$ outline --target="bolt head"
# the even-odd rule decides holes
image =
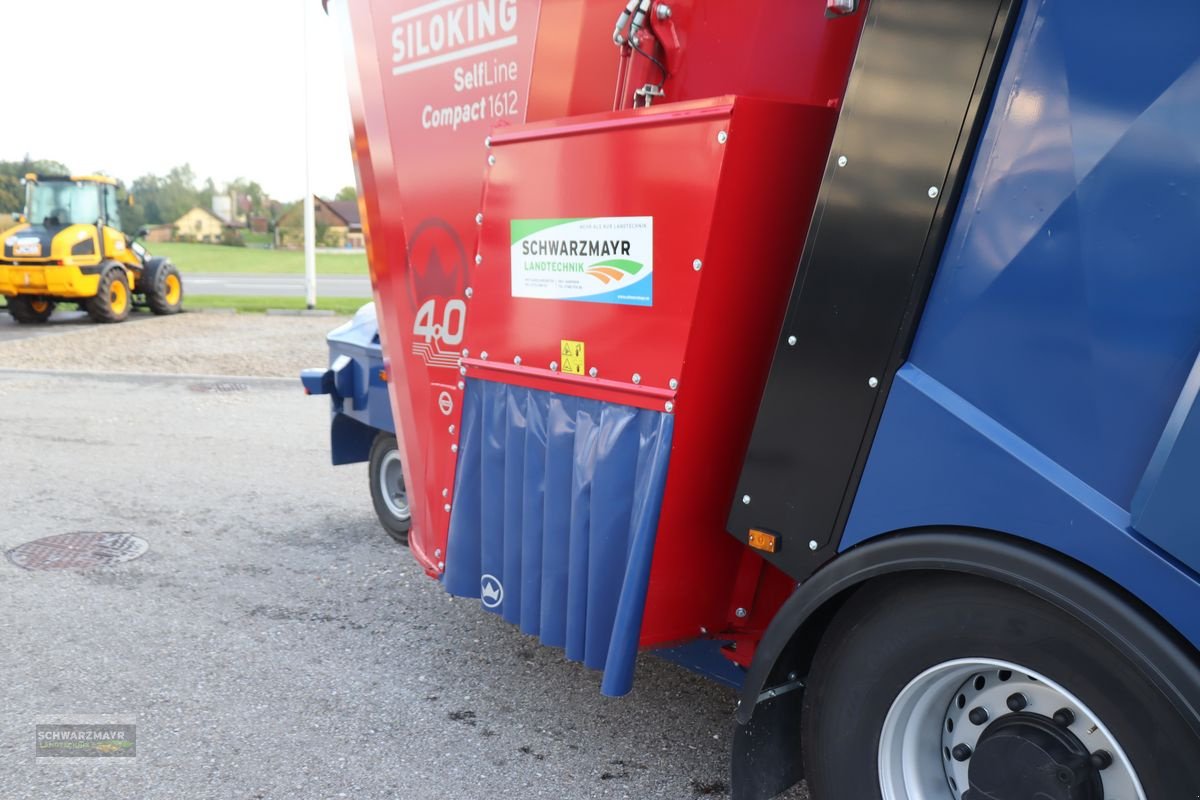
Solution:
[[[439,549],[435,549],[434,553],[435,557],[440,558],[443,552]]]
[[[457,387],[460,391],[465,389],[465,383],[461,381],[459,381],[457,385]]]
[[[488,158],[488,164],[494,166],[496,162],[496,159],[494,155],[489,155]]]
[[[718,143],[723,144],[727,142],[728,138],[728,133],[723,130],[718,132],[717,137]]]
[[[458,450],[458,445],[456,444],[452,444],[450,449],[455,454]]]
[[[989,720],[990,716],[987,710],[982,707],[975,707],[969,712],[968,717],[971,723],[977,726],[983,725]]]
[[[669,388],[672,390],[676,390],[678,387],[678,380],[674,378],[671,378],[668,383]]]
[[[699,271],[702,267],[702,262],[699,258],[693,260],[692,266],[695,271]]]
[[[873,376],[868,379],[868,386],[871,388],[877,388],[879,385],[879,380]]]
[[[590,368],[588,373],[590,377],[595,378],[598,376],[598,369],[595,367]]]
[[[444,511],[449,512],[451,509],[451,505],[448,503],[444,505]]]
[[[745,505],[749,505],[751,502],[751,497],[748,493],[742,496],[742,503]]]
[[[522,362],[522,360],[520,356],[519,355],[514,357],[514,364],[519,366]]]
[[[445,565],[443,561],[439,561],[437,567],[439,571],[444,571],[445,567]]]
[[[485,147],[491,148],[491,140],[490,136],[486,136],[488,137],[485,137]]]
[[[1069,708],[1061,708],[1054,713],[1052,718],[1055,724],[1063,728],[1069,728],[1075,721],[1075,715]]]
[[[466,367],[462,365],[459,369],[460,375],[465,375],[467,371]]]
[[[787,339],[788,345],[794,347],[797,343],[797,337],[794,335],[790,335]]]
[[[670,6],[664,3],[660,3],[656,8],[656,15],[659,20],[666,20],[670,18],[672,11]]]
[[[475,217],[475,221],[477,225],[481,225],[483,221],[483,216],[482,212],[478,212]]]
[[[1098,771],[1103,771],[1113,764],[1113,759],[1112,755],[1104,750],[1098,750],[1090,755],[1089,760],[1094,769]]]
[[[481,255],[480,254],[476,254],[474,258],[474,261],[476,265],[481,265],[482,261],[483,260]]]
[[[444,498],[448,497],[448,488],[443,488],[442,493],[442,497]]]
[[[465,357],[469,357],[469,350],[467,349],[463,349],[462,351],[462,355],[465,359]]]
[[[674,409],[674,402],[669,400],[664,403],[664,408],[667,413],[671,413]]]
[[[935,199],[939,196],[940,192],[939,188],[935,186],[931,186],[928,190],[928,195],[931,199]]]
[[[486,360],[488,359],[488,355],[487,351],[482,351],[480,355],[481,359],[482,360]]]
[[[1019,712],[1025,709],[1028,705],[1028,700],[1022,693],[1015,693],[1007,697],[1006,704],[1010,711],[1015,712]]]
[[[450,435],[454,435],[456,431],[456,427],[454,425],[450,425],[448,428],[448,432]]]
[[[469,299],[473,296],[473,290],[470,286],[465,289],[465,297]]]
[[[559,366],[557,361],[551,361],[549,367],[552,372],[557,372]]]
[[[848,159],[844,154],[837,159],[837,163],[839,167],[846,167],[848,163]]]
[[[746,608],[738,607],[735,612],[736,617],[741,618],[745,618],[748,614]]]
[[[808,544],[810,551],[816,551],[819,547],[819,543],[815,540],[810,540]]]
[[[640,384],[641,380],[641,377],[639,373],[634,373],[631,379],[634,384]]]
[[[964,762],[970,759],[973,751],[967,744],[958,744],[951,751],[952,757],[959,762]]]

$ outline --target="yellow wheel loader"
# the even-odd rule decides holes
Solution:
[[[9,313],[19,323],[46,322],[60,302],[78,303],[95,322],[121,322],[135,305],[144,305],[156,314],[174,314],[182,308],[183,284],[179,271],[167,258],[153,257],[139,244],[121,232],[116,180],[103,176],[40,176],[32,173],[25,176],[26,198],[24,214],[14,215],[15,226],[0,234],[0,295],[6,296]]]

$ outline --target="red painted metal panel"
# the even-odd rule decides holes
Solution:
[[[828,108],[726,97],[523,126],[493,137],[479,248],[480,264],[470,268],[466,375],[669,411],[678,415],[641,643],[671,642],[697,635],[701,627],[722,630],[742,548],[725,534],[719,508],[728,501],[755,412],[828,153],[836,113]],[[512,263],[513,221],[594,218],[653,218],[653,303],[647,306],[514,296]],[[585,376],[566,375],[557,370],[562,339],[585,344]]]

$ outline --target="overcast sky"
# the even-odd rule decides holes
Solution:
[[[303,14],[308,13],[313,184],[314,193],[329,196],[355,181],[349,147],[350,124],[340,40],[335,20],[322,14],[319,0],[19,0],[4,3],[0,71],[0,160],[18,160],[25,155],[64,162],[75,172],[103,171],[128,182],[146,173],[162,174],[177,165],[189,162],[200,180],[211,176],[218,184],[240,177],[257,180],[275,199],[298,200],[304,193],[304,73]]]

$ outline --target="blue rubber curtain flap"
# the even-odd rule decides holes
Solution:
[[[670,452],[674,416],[659,412],[471,378],[465,389],[444,584],[449,594],[480,599],[482,606],[552,646],[564,648],[567,657],[604,672],[601,691],[610,697],[627,693],[631,687]]]

